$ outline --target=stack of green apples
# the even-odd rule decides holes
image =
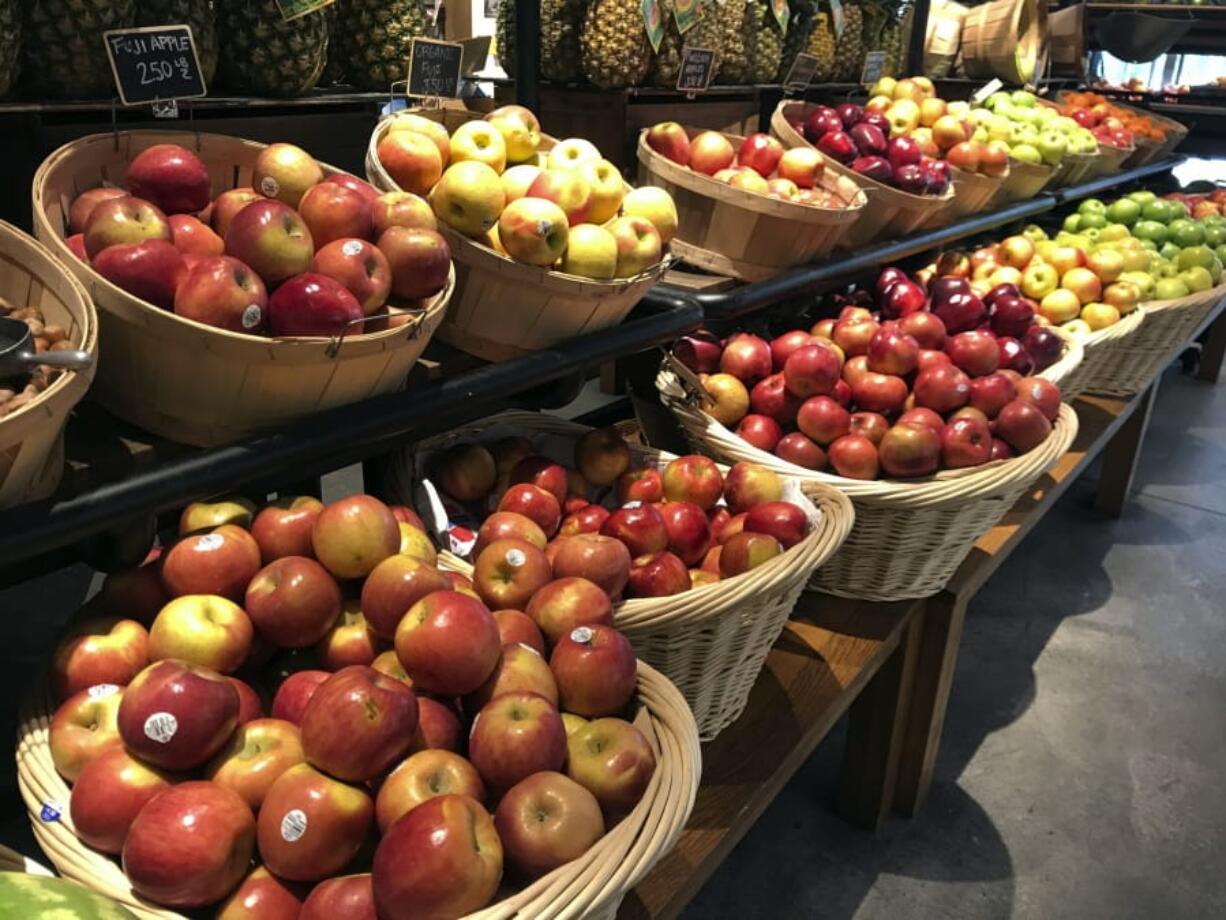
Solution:
[[[971,109],[969,117],[974,129],[973,139],[981,142],[1000,141],[1008,145],[1010,157],[1016,161],[1058,167],[1068,155],[1093,154],[1098,153],[1098,144],[1092,132],[1069,117],[1063,115],[1054,107],[1041,102],[1035,94],[1023,89],[1011,92],[1002,91],[991,94],[980,106]]]

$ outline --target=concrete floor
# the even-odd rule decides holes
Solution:
[[[1171,371],[1160,390],[1131,504],[1118,522],[1091,510],[1096,469],[1080,479],[977,597],[968,616],[932,793],[917,821],[894,821],[876,838],[835,818],[829,809],[840,741],[831,738],[786,789],[688,908],[686,920],[722,917],[811,917],[826,920],[931,920],[1220,918],[1226,915],[1226,518],[1226,386],[1203,385]]]
[[[823,745],[693,902],[686,920],[729,917],[882,920],[1211,918],[1226,915],[1226,570],[1226,386],[1209,387],[1170,372],[1160,392],[1137,483],[1139,493],[1118,522],[1091,510],[1094,470],[1074,486],[977,598],[968,619],[933,792],[917,821],[895,821],[877,838],[842,823],[827,808],[842,740],[837,734]],[[62,618],[86,594],[92,573],[80,567],[0,595],[0,611],[12,623],[0,654],[0,694],[12,703],[2,717],[4,737],[12,737],[16,701],[42,659]],[[0,842],[37,855],[9,767],[0,771]]]

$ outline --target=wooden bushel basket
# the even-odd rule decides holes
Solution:
[[[614,920],[623,897],[672,849],[692,810],[701,775],[701,752],[693,716],[675,686],[641,660],[638,664],[638,710],[633,722],[645,734],[656,756],[657,767],[639,804],[581,856],[462,920],[530,920],[566,917]],[[60,874],[116,901],[144,920],[188,920],[183,914],[147,902],[134,893],[118,861],[84,845],[75,835],[68,807],[70,789],[54,768],[49,745],[49,726],[54,704],[45,686],[30,696],[22,708],[16,756],[18,784],[36,840]]]
[[[846,246],[858,246],[880,238],[892,238],[933,226],[954,197],[955,190],[952,182],[944,194],[939,196],[917,195],[902,191],[857,173],[827,157],[827,170],[850,180],[867,194],[868,202],[860,219],[842,241]],[[771,117],[771,133],[787,147],[812,146],[792,125],[792,118],[806,113],[814,106],[806,103],[784,100],[779,103]]]
[[[338,339],[297,337],[280,339],[231,332],[189,320],[140,300],[107,281],[70,252],[63,240],[70,204],[79,192],[104,184],[121,184],[132,159],[145,148],[162,143],[178,144],[196,152],[209,168],[215,196],[228,189],[251,185],[253,164],[264,145],[230,136],[146,130],[89,136],[70,143],[51,154],[40,167],[34,179],[33,204],[36,235],[85,284],[98,308],[103,352],[96,390],[99,401],[116,415],[158,435],[197,446],[213,446],[315,411],[400,389],[445,312],[455,280],[423,306],[425,310],[399,326]],[[320,164],[329,175],[339,170]]]
[[[646,145],[645,131],[640,134],[637,151],[640,183],[662,187],[674,197],[680,222],[672,250],[686,262],[710,271],[749,281],[760,280],[827,254],[853,230],[866,212],[866,196],[854,183],[827,170],[822,173],[822,187],[838,196],[847,206],[841,209],[825,208],[773,198],[734,187],[672,161]],[[730,134],[723,135],[738,149],[743,138]],[[699,131],[686,129],[692,136]]]
[[[502,361],[550,347],[569,338],[618,325],[668,267],[668,257],[636,277],[606,281],[593,280],[518,262],[440,223],[438,228],[450,245],[456,273],[456,296],[437,334],[441,341],[488,361]],[[376,150],[393,119],[384,119],[375,128],[367,148],[366,167],[368,180],[381,191],[401,190],[379,161]],[[451,132],[465,122],[481,118],[480,113],[459,109],[412,109],[414,113],[440,122]],[[557,141],[543,134],[539,150],[546,153]]]
[[[963,21],[961,48],[967,76],[979,78],[997,77],[1008,83],[1023,84],[1034,82],[1038,73],[1038,65],[1047,41],[1047,4],[1036,0],[992,0],[971,9]]]
[[[681,384],[672,371],[664,367],[656,380],[662,401],[673,412],[688,439],[698,449],[726,463],[748,461],[801,480],[804,489],[834,487],[852,499],[856,520],[843,546],[813,576],[809,587],[835,595],[877,601],[890,601],[930,596],[943,588],[976,541],[1001,519],[1028,487],[1068,450],[1078,430],[1077,414],[1065,403],[1049,437],[1040,445],[1022,456],[965,469],[943,471],[922,480],[853,480],[796,466],[753,446],[687,401]]]
[[[0,418],[0,508],[48,497],[59,484],[63,470],[62,432],[72,409],[83,396],[94,378],[96,364],[80,371],[63,371],[43,392],[22,407]],[[0,221],[0,295],[16,308],[39,306],[49,324],[64,326],[74,347],[97,355],[97,316],[84,286],[44,246],[13,226]]]

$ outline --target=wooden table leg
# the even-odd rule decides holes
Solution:
[[[1217,318],[1208,328],[1202,349],[1196,377],[1203,381],[1214,383],[1218,381],[1226,351],[1226,310],[1217,317]]]
[[[1117,517],[1121,514],[1128,498],[1159,382],[1156,378],[1147,391],[1138,397],[1138,406],[1112,437],[1102,451],[1102,469],[1094,506],[1098,511]]]
[[[922,616],[915,616],[891,656],[850,706],[846,746],[841,766],[835,810],[844,819],[873,832],[879,830],[891,812],[919,645]]]
[[[908,817],[914,816],[925,800],[931,784],[954,673],[966,611],[966,600],[943,592],[927,600],[923,616],[908,710],[904,731],[894,802],[895,810]]]

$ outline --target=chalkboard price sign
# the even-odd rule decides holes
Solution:
[[[164,100],[204,97],[207,92],[190,27],[186,25],[169,25],[126,30],[112,30],[104,33],[103,38],[119,95],[124,105],[135,105]]]
[[[463,45],[457,43],[417,38],[413,38],[410,47],[407,96],[416,97],[438,97],[455,98],[460,95],[460,83],[463,53]]]
[[[682,51],[681,64],[676,89],[693,93],[706,91],[711,81],[716,61],[716,52],[711,49],[685,47]]]

